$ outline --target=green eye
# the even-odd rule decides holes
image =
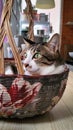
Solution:
[[[34,56],[34,58],[37,58],[35,59],[40,58],[41,58],[41,54],[40,53],[36,53]]]
[[[24,58],[28,57],[27,56],[26,52],[24,55]]]

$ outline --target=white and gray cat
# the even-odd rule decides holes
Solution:
[[[35,43],[37,44],[35,44],[29,40],[25,41],[26,48],[23,61],[22,60],[24,71],[25,71],[25,75],[44,75],[53,74],[60,73],[64,71],[64,61],[63,61],[59,52],[59,48],[60,44],[59,34],[55,33],[57,34],[54,34],[50,40],[48,41],[50,42],[39,44]]]
[[[25,76],[26,75],[43,75],[54,74],[63,72],[65,68],[63,67],[65,66],[63,61],[59,52],[60,41],[59,38],[59,34],[55,33],[57,34],[54,34],[50,40],[48,41],[50,42],[40,44],[32,42],[32,41],[26,39],[24,40],[25,42],[26,49],[24,50],[24,54],[22,62],[24,71]],[[6,68],[5,74],[6,73],[7,75],[9,72],[8,73]],[[12,68],[11,70],[7,70],[12,72],[11,73],[11,74],[13,73]],[[9,68],[11,68],[10,65]]]

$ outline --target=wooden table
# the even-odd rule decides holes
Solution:
[[[20,120],[16,119],[8,120],[10,119],[0,119],[0,130],[73,130],[73,72],[71,72],[70,71],[69,76],[66,89],[63,96],[59,102],[50,112],[45,114],[45,115],[32,118],[28,119],[24,119]]]

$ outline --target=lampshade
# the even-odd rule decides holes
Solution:
[[[45,9],[50,9],[55,7],[55,3],[54,0],[37,0],[36,3],[36,8]]]

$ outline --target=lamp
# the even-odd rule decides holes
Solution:
[[[55,3],[54,0],[37,0],[36,3],[36,8],[45,9],[50,9],[55,7]]]

